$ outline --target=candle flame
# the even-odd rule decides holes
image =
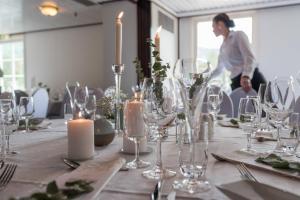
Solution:
[[[123,17],[124,13],[122,10],[118,15],[117,19],[121,19]]]
[[[159,34],[161,32],[162,26],[159,26],[159,27],[156,32],[156,34]]]
[[[81,118],[82,118],[82,116],[81,112],[79,112],[78,117]]]

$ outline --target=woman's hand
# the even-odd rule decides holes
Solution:
[[[247,93],[251,90],[252,86],[250,78],[247,76],[242,76],[240,80],[240,84],[244,91]]]

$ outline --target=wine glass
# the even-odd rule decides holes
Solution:
[[[71,83],[70,85],[70,82],[66,82],[66,88],[67,94],[68,94],[66,99],[69,101],[65,102],[65,114],[72,114],[73,119],[75,115],[75,105],[74,100],[75,100],[74,96],[75,90],[76,87],[80,87],[80,83],[79,82],[75,82],[74,84]],[[69,118],[68,116],[67,118]]]
[[[91,119],[94,120],[95,120],[95,115],[97,107],[96,96],[94,95],[89,95],[87,101],[85,108],[85,112],[86,112],[88,116],[91,116]]]
[[[186,129],[187,132],[183,133],[184,138],[188,139],[190,140],[185,140],[187,144],[187,149],[191,152],[186,156],[182,156],[188,159],[182,165],[181,170],[188,173],[188,178],[181,179],[174,181],[173,186],[174,189],[190,193],[206,191],[210,189],[210,185],[205,176],[205,172],[207,160],[207,151],[203,151],[203,150],[209,148],[202,145],[200,140],[197,139],[197,124],[199,124],[200,114],[201,116],[201,110],[211,70],[210,69],[210,63],[203,59],[193,59],[191,58],[187,59],[179,59],[176,64],[173,70],[173,75],[180,85],[180,95],[182,99],[187,128]],[[204,148],[199,152],[197,150],[198,147]],[[204,156],[204,159],[199,159],[199,156]]]
[[[127,100],[125,103],[124,112],[124,117],[125,133],[127,137],[130,140],[134,141],[135,145],[135,160],[131,161],[126,164],[126,167],[130,169],[136,169],[148,167],[151,164],[148,162],[146,162],[140,159],[139,154],[140,148],[140,144],[141,140],[146,138],[145,128],[144,121],[144,114],[143,116],[144,108],[144,103],[139,99],[135,99],[132,101]]]
[[[22,97],[20,98],[19,109],[19,113],[20,119],[25,120],[25,132],[28,133],[30,132],[29,127],[29,120],[34,112],[34,104],[33,97]]]
[[[144,119],[147,124],[151,123],[153,128],[156,129],[157,135],[155,135],[157,138],[157,157],[156,164],[151,169],[147,170],[142,173],[143,176],[149,179],[161,179],[170,178],[176,175],[176,172],[169,169],[163,168],[161,145],[161,141],[165,131],[166,127],[169,123],[175,119],[175,110],[173,100],[169,95],[169,93],[166,87],[164,87],[165,82],[163,81],[161,77],[157,77],[153,79],[153,81],[149,89],[150,91],[150,97],[144,100]]]
[[[293,78],[291,77],[275,77],[274,81],[269,81],[265,93],[265,100],[267,107],[267,111],[270,116],[271,120],[274,124],[274,125],[277,129],[277,143],[274,152],[280,154],[285,152],[282,148],[282,144],[280,140],[280,133],[283,123],[290,115],[292,113],[295,106],[295,96],[293,84]]]
[[[253,154],[256,154],[256,150],[252,149],[252,145],[251,140],[255,132],[253,132],[257,129],[258,117],[258,99],[256,98],[246,97],[248,98],[241,98],[240,100],[238,113],[238,117],[240,121],[239,125],[247,135],[247,148],[245,148],[241,149],[241,151]]]
[[[221,105],[220,100],[221,102],[220,97],[218,94],[209,94],[208,97],[208,109],[207,107],[208,111],[208,112],[212,114],[214,119],[216,119],[216,114],[220,112],[220,103]]]
[[[262,130],[263,130],[262,123],[262,119],[264,116],[265,114],[266,120],[266,128],[269,132],[270,131],[269,120],[269,115],[267,111],[266,112],[267,108],[265,102],[265,92],[267,88],[267,84],[263,83],[261,84],[260,84],[258,92],[259,102],[259,107],[260,105],[259,109],[260,113],[259,128]],[[265,113],[262,112],[264,111]]]
[[[76,86],[75,88],[74,97],[74,101],[75,105],[79,108],[80,112],[80,114],[79,114],[81,117],[84,116],[84,110],[86,106],[88,98],[89,93],[88,92],[88,88],[85,86]]]

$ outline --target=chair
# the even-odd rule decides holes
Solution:
[[[20,102],[20,98],[23,97],[28,97],[28,94],[25,92],[21,90],[16,90],[14,91],[15,93],[16,103],[18,106]]]
[[[300,113],[300,97],[298,97],[295,104],[294,112],[296,113]]]
[[[35,91],[34,91],[32,95],[34,104],[34,109],[33,118],[46,118],[48,109],[49,100],[49,96],[47,90],[43,88],[40,88]]]
[[[222,91],[223,95],[223,98],[222,102],[220,106],[220,110],[219,114],[226,114],[227,117],[233,117],[234,110],[233,107],[233,103],[231,99],[226,92]],[[207,112],[207,104],[204,104],[202,108],[203,113],[204,112]],[[204,98],[204,102],[207,102],[207,93]]]
[[[230,95],[231,101],[232,99],[234,113],[234,117],[237,117],[238,115],[239,102],[241,98],[246,98],[248,96],[257,96],[257,92],[253,89],[252,89],[247,93],[241,88],[243,87],[238,87],[240,88],[237,88],[233,91],[232,92]]]

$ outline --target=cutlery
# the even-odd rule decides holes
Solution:
[[[4,170],[1,175],[0,178],[0,190],[4,188],[5,188],[5,187],[10,181],[14,174],[17,167],[17,165],[12,163],[8,163],[4,169]]]
[[[220,156],[213,153],[210,154],[217,160],[220,161],[228,161],[226,159]]]
[[[246,179],[251,181],[258,182],[257,180],[246,166],[242,163],[241,163],[237,165],[236,166],[242,177],[246,178]]]
[[[63,162],[71,168],[73,169],[77,169],[80,165],[81,164],[77,162],[66,158],[63,158]]]

